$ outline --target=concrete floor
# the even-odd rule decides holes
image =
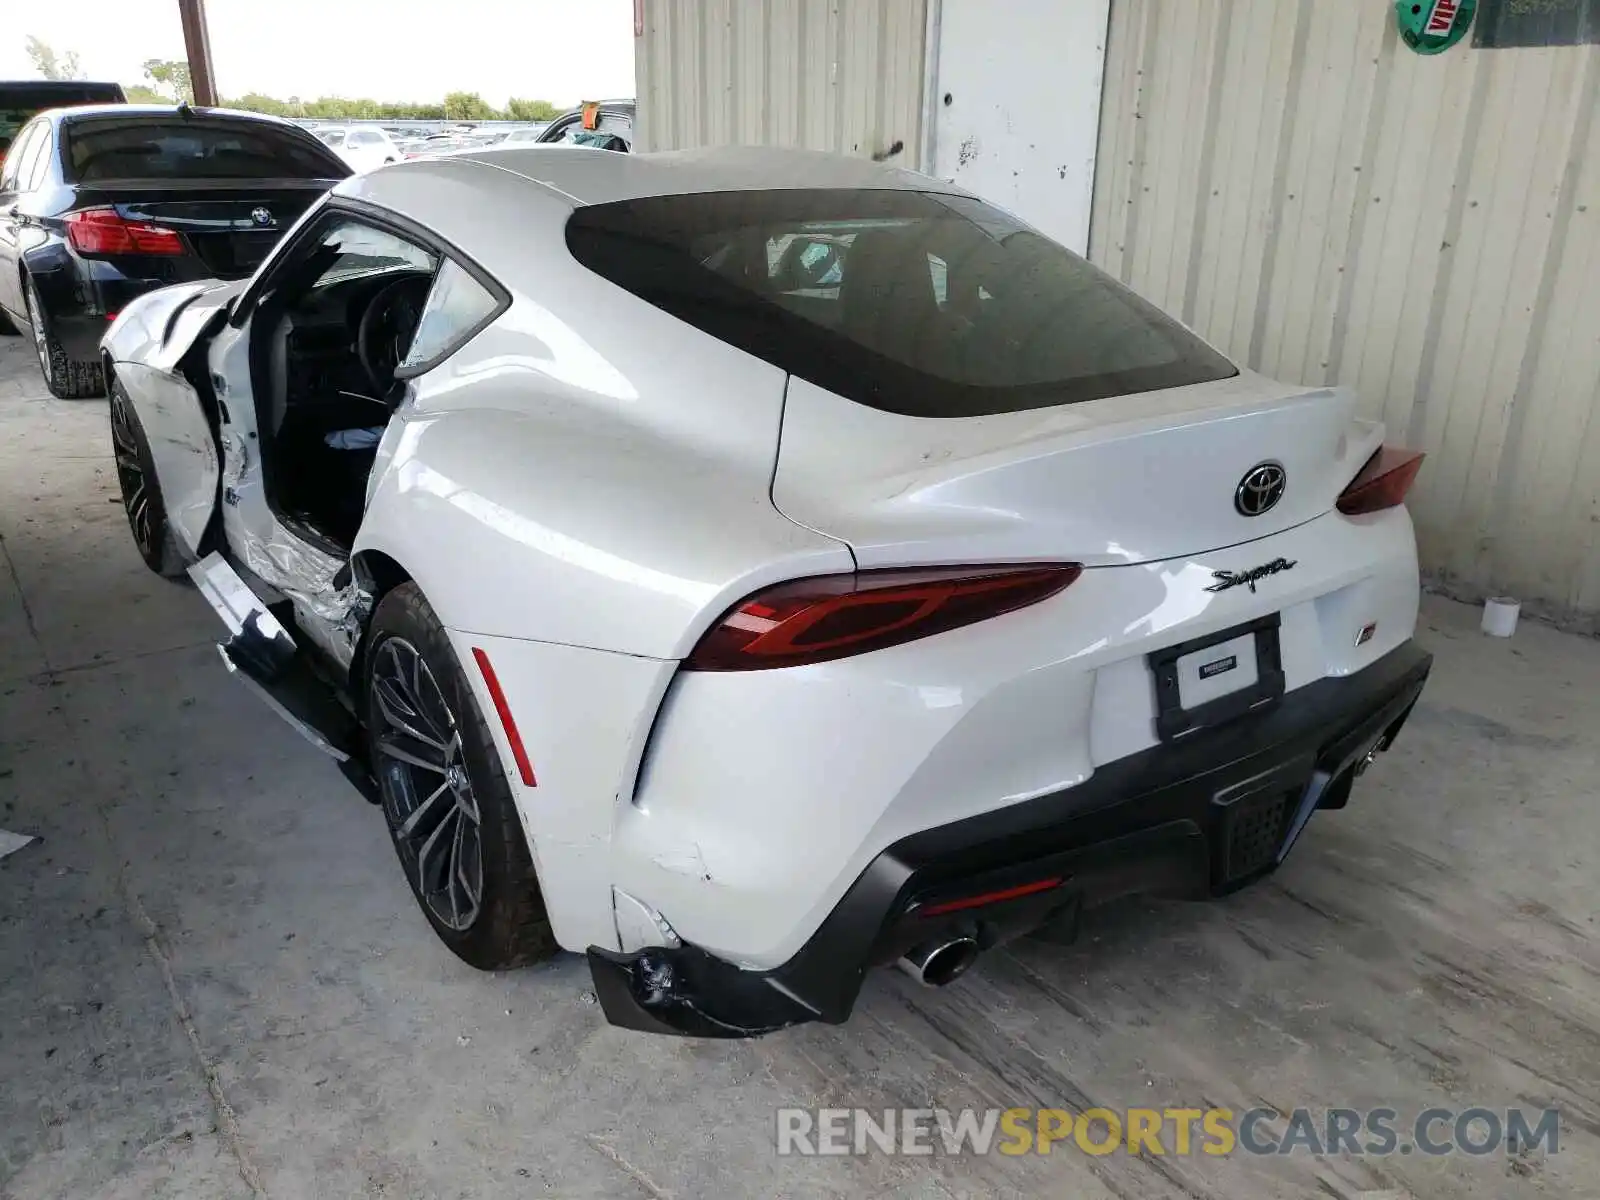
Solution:
[[[1481,638],[1472,609],[1430,600],[1423,636],[1438,656],[1432,685],[1398,746],[1363,779],[1350,810],[1322,816],[1274,881],[1215,905],[1136,903],[1097,915],[1075,947],[1027,941],[940,993],[882,971],[870,979],[853,1021],[742,1043],[702,1043],[626,1034],[604,1024],[578,958],[498,977],[471,972],[435,943],[402,881],[376,810],[223,674],[210,647],[214,623],[194,591],[152,577],[137,560],[114,494],[104,403],[48,400],[21,340],[0,338],[0,823],[44,840],[0,862],[0,1195],[13,1198],[884,1196],[1262,1197],[1600,1195],[1600,806],[1600,645],[1527,624],[1509,644]],[[1092,1158],[1067,1147],[1049,1157],[780,1159],[774,1152],[778,1106],[1253,1106],[1560,1107],[1563,1151],[1555,1158]]]

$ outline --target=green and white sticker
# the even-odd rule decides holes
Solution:
[[[1397,23],[1402,41],[1417,53],[1430,55],[1442,52],[1460,40],[1470,27],[1477,7],[1477,0],[1398,0],[1395,6]]]

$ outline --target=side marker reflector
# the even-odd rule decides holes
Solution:
[[[535,774],[501,685],[485,651],[475,646],[472,652],[495,707],[523,783],[530,788],[536,786]]]

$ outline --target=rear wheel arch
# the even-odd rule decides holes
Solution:
[[[87,359],[76,359],[69,356],[54,327],[54,319],[47,308],[24,258],[19,264],[19,276],[24,314],[29,324],[28,335],[39,338],[38,353],[47,388],[56,397],[62,399],[82,399],[107,394],[98,356]]]
[[[394,558],[380,550],[363,549],[350,558],[351,581],[370,598],[361,623],[361,631],[349,667],[349,686],[358,703],[365,704],[366,655],[372,621],[379,605],[387,594],[402,584],[415,581],[410,571]]]
[[[501,970],[549,958],[557,949],[525,826],[489,723],[441,620],[413,579],[395,584],[375,606],[369,624],[379,647],[374,669],[385,672],[388,703],[369,695],[360,701],[369,752],[382,797],[382,806],[405,874],[427,919],[445,945],[470,965],[486,970]],[[455,843],[448,872],[441,881],[429,867],[430,851],[451,818],[449,789],[456,790]],[[391,653],[402,652],[422,666],[394,673]],[[453,924],[432,897],[449,891],[450,917],[468,924]],[[418,818],[437,819],[433,831],[414,832]],[[456,906],[458,879],[472,908]],[[407,678],[415,696],[390,691]],[[438,702],[418,703],[424,684]],[[381,749],[393,741],[406,747],[403,755]]]

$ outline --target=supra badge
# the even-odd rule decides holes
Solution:
[[[1206,588],[1207,592],[1219,592],[1243,585],[1248,586],[1252,593],[1257,591],[1257,582],[1262,579],[1294,568],[1297,564],[1297,560],[1290,560],[1280,557],[1263,565],[1240,572],[1217,570],[1212,573],[1216,582]]]

